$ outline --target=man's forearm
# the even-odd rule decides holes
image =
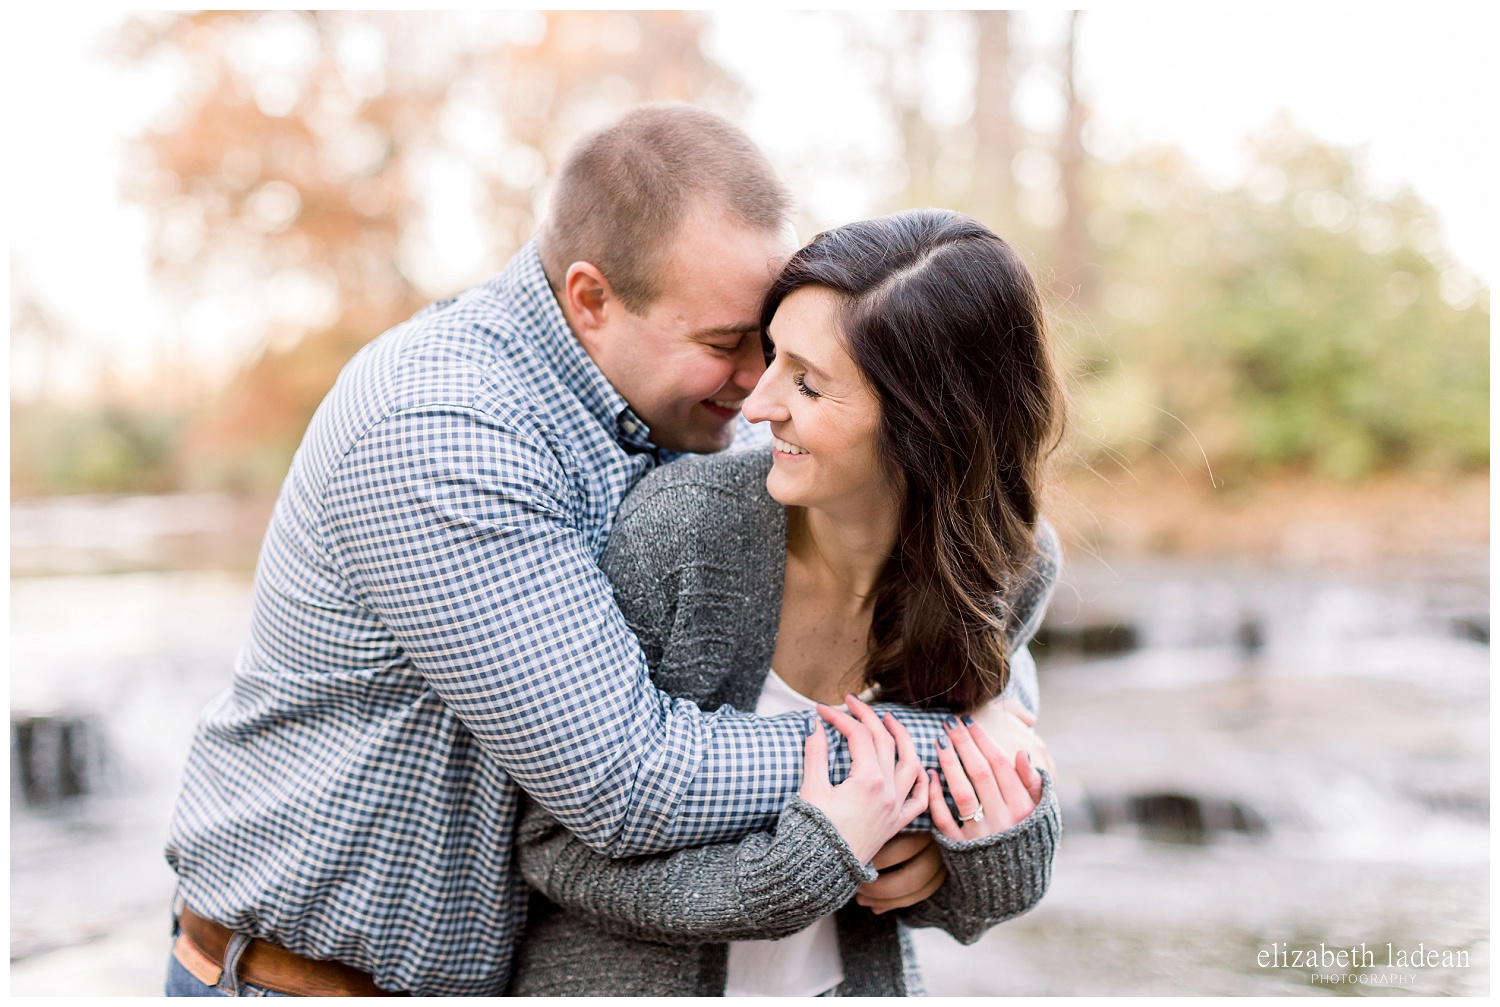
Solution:
[[[407,661],[505,772],[590,847],[619,857],[733,839],[768,826],[800,785],[805,720],[773,721],[704,711],[655,689],[641,648],[615,604],[611,586],[596,563],[593,538],[574,518],[579,506],[567,498],[569,479],[545,445],[491,416],[460,407],[439,408],[389,417],[349,453],[328,489],[327,528],[343,570],[363,602],[389,627]],[[378,495],[370,493],[368,472],[376,467],[389,474]],[[836,777],[841,779],[848,757],[840,743],[832,751]],[[918,737],[930,747],[935,728]]]
[[[712,841],[728,841],[743,835],[746,829],[725,814],[725,786],[728,781],[754,781],[758,813],[774,816],[799,789],[802,777],[802,753],[806,726],[813,714],[790,714],[768,719],[745,715],[719,716],[704,762],[686,789],[675,821],[658,822],[637,819],[644,832],[622,834],[622,840],[638,852],[671,849],[684,845],[678,838],[683,831],[714,834]],[[891,712],[907,729],[926,768],[938,769],[935,741],[941,734],[944,712],[916,710],[891,704],[874,704],[877,713]],[[843,737],[827,725],[822,725],[829,738],[829,778],[836,784],[842,782],[849,770],[849,751]],[[776,749],[774,759],[766,760],[768,731],[786,747]],[[926,815],[916,820],[910,828],[927,827]],[[622,845],[613,855],[627,855]]]
[[[517,841],[518,862],[528,883],[570,913],[589,919],[595,926],[633,938],[676,944],[778,939],[796,932],[845,905],[860,884],[873,879],[874,871],[859,862],[830,821],[815,808],[794,798],[778,819],[774,831],[753,833],[738,841],[685,849],[654,856],[612,860],[591,850],[535,805],[524,814]]]

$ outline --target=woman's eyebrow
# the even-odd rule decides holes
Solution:
[[[810,373],[821,380],[825,381],[830,380],[830,375],[825,371],[804,357],[798,354],[786,351],[785,355],[799,364]]]

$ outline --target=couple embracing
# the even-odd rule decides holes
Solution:
[[[1047,888],[1060,822],[1044,747],[1033,731],[1038,683],[1028,650],[1058,573],[1058,542],[1039,512],[1044,464],[1061,428],[1062,403],[1036,287],[1020,255],[982,224],[949,210],[912,211],[836,228],[795,249],[786,192],[757,148],[731,124],[687,105],[643,106],[577,145],[558,176],[542,231],[493,279],[382,334],[349,364],[313,419],[280,494],[257,567],[251,637],[237,660],[232,688],[201,717],[166,850],[179,881],[169,995],[908,995],[920,993],[906,928],[938,925],[965,943],[1036,904]]]

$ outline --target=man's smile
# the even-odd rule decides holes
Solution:
[[[704,399],[701,404],[711,412],[725,419],[730,419],[737,415],[746,400],[744,397],[736,399],[723,398],[719,399]]]

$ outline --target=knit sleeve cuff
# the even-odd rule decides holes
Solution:
[[[873,868],[861,863],[831,821],[818,809],[795,796],[781,813],[773,839],[763,855],[748,863],[742,863],[738,887],[753,916],[760,909],[784,917],[793,913],[805,917],[808,923],[841,907],[853,897],[858,886],[879,876]]]
[[[957,841],[935,834],[950,875],[947,883],[954,886],[952,910],[957,916],[994,923],[1026,912],[1040,900],[1049,886],[1054,853],[1062,830],[1060,811],[1049,773],[1039,769],[1044,784],[1041,799],[1028,817],[1000,833],[969,840]]]

